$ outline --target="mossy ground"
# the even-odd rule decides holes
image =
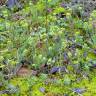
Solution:
[[[4,88],[0,89],[0,91],[5,90],[7,90],[6,89],[8,85],[12,85],[18,89],[14,94],[10,92],[12,94],[6,94],[0,95],[1,96],[96,96],[96,61],[96,27],[94,24],[93,26],[93,21],[96,21],[96,10],[94,10],[91,14],[90,12],[90,17],[83,18],[83,13],[84,11],[82,6],[80,5],[76,6],[72,7],[68,7],[60,6],[65,2],[61,2],[64,0],[45,0],[49,2],[45,2],[44,0],[37,0],[35,3],[30,0],[28,1],[30,2],[25,2],[23,7],[22,8],[17,10],[17,8],[9,9],[5,6],[0,7],[0,62],[0,74],[0,82],[4,83],[7,82],[7,84],[5,84]],[[31,76],[15,77],[11,79],[5,80],[3,77],[7,74],[8,75],[15,70],[12,69],[18,68],[18,67],[22,62],[25,63],[24,61],[27,61],[27,67],[31,70],[39,71],[40,72],[38,73],[42,75],[35,76]],[[57,72],[57,74],[50,74],[50,71],[54,66],[59,67],[66,67],[67,72],[66,73],[64,69],[63,71],[65,72]],[[83,89],[84,87],[85,91],[80,94],[72,90],[78,88]],[[75,12],[75,7],[78,12]],[[41,67],[43,66],[41,65],[47,65],[45,66]],[[3,79],[1,79],[2,76]]]
[[[19,92],[14,94],[8,94],[10,95],[6,94],[0,96],[65,96],[63,95],[68,96],[66,95],[71,96],[96,96],[96,85],[95,87],[96,81],[96,77],[94,77],[95,76],[92,72],[90,78],[91,79],[85,78],[79,78],[79,80],[76,80],[76,76],[74,76],[72,77],[69,73],[69,75],[67,73],[67,77],[68,75],[70,79],[71,80],[72,80],[74,81],[68,84],[66,83],[65,85],[64,80],[64,78],[54,75],[56,76],[49,76],[49,78],[43,79],[40,77],[33,76],[31,77],[16,77],[10,80],[9,83],[15,86],[18,86],[19,90]],[[75,88],[84,88],[87,89],[83,92],[85,93],[79,94],[74,92],[71,90]],[[44,92],[40,90],[40,88],[44,88]]]

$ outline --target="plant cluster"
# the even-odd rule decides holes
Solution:
[[[8,79],[9,82],[14,82],[5,77],[8,76],[14,73],[15,68],[19,68],[17,67],[20,66],[22,62],[26,63],[27,61],[29,69],[35,70],[39,70],[39,74],[41,74],[38,81],[37,77],[31,78],[30,77],[27,81],[29,82],[25,82],[27,80],[23,80],[27,87],[30,89],[27,89],[22,85],[23,81],[20,81],[21,82],[15,89],[15,86],[4,83],[6,87],[7,91],[8,94],[17,92],[20,85],[24,87],[29,93],[27,94],[32,94],[30,90],[36,88],[34,87],[37,81],[41,84],[37,84],[36,87],[41,86],[39,89],[40,93],[41,94],[34,92],[35,96],[43,96],[41,93],[45,93],[46,88],[52,83],[52,88],[56,87],[52,93],[56,92],[58,88],[59,85],[62,90],[62,94],[61,94],[59,89],[58,92],[59,96],[68,96],[65,94],[74,94],[69,96],[75,96],[75,93],[81,95],[84,91],[85,93],[86,88],[77,88],[82,85],[85,84],[85,80],[87,83],[91,80],[90,79],[94,74],[94,73],[96,66],[96,10],[93,10],[89,17],[87,19],[83,17],[84,9],[84,7],[80,4],[71,8],[72,7],[64,6],[67,4],[63,3],[63,0],[39,0],[35,1],[29,0],[29,2],[23,4],[25,4],[22,8],[17,10],[17,8],[8,9],[7,6],[1,6],[0,9],[0,67],[2,79],[0,77],[0,79],[2,83],[3,79]],[[45,82],[46,79],[50,78],[54,78],[53,74],[56,74],[56,80],[50,81],[49,79],[48,85],[45,89],[45,84],[41,85],[42,81]],[[25,91],[23,90],[25,92],[24,94],[20,95],[17,94],[17,96],[27,96]],[[80,82],[76,79],[80,79],[80,81],[82,81],[81,85],[80,85],[76,83]],[[64,90],[69,90],[68,93],[64,93],[63,89],[62,88],[64,88]],[[48,96],[56,96],[54,95],[49,95],[52,94],[47,92]],[[31,79],[35,82],[35,84],[31,83]],[[66,86],[67,85],[72,87],[72,89]],[[89,85],[86,84],[87,88]],[[90,95],[86,95],[87,93],[84,96],[88,96]],[[30,96],[32,95],[27,95]]]

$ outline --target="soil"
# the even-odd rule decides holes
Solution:
[[[19,76],[23,77],[28,76],[35,75],[36,76],[37,75],[37,71],[29,69],[30,68],[25,67],[21,67],[17,72],[16,75]]]

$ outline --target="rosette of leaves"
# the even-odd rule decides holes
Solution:
[[[38,54],[34,54],[33,58],[33,62],[32,66],[36,69],[39,69],[41,65],[46,63],[47,59],[46,56],[45,56],[41,54],[36,55]]]

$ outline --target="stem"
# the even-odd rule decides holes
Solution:
[[[48,33],[48,21],[47,23],[48,15],[47,11],[48,7],[48,0],[46,0],[46,33]]]

